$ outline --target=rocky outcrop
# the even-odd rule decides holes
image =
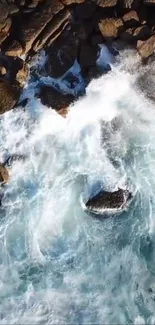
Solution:
[[[47,86],[43,85],[42,87],[41,85],[39,96],[41,98],[41,102],[45,105],[55,110],[60,114],[63,116],[67,116],[65,115],[67,114],[69,105],[75,100],[75,98],[74,96],[70,94],[66,94],[61,92],[55,88],[50,86]]]
[[[98,193],[98,194],[87,201],[86,205],[86,209],[93,213],[101,214],[109,210],[112,210],[114,213],[120,210],[123,210],[132,198],[132,193],[128,190],[118,189],[118,190],[114,192],[110,192],[102,191]]]

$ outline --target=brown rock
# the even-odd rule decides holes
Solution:
[[[70,12],[66,9],[65,9],[63,10],[53,18],[51,22],[46,26],[41,34],[40,34],[38,39],[34,42],[33,47],[33,48],[36,52],[41,49],[45,45],[48,40],[52,38],[52,35],[55,35],[56,31],[58,35],[58,37],[61,32],[61,25],[63,30],[63,24],[67,21],[68,21],[70,16]]]
[[[19,90],[13,87],[10,82],[1,78],[0,79],[0,95],[1,93],[0,100],[0,114],[2,114],[12,109],[18,100],[20,95],[20,94]]]
[[[73,95],[67,94],[62,93],[53,87],[49,86],[41,86],[39,97],[41,98],[41,102],[45,105],[55,110],[59,113],[65,115],[67,114],[68,108],[69,105],[74,102],[75,98]]]
[[[97,0],[97,5],[104,8],[109,7],[114,7],[118,2],[118,0]]]
[[[34,42],[45,27],[51,20],[55,14],[56,14],[61,10],[62,10],[64,6],[62,4],[59,0],[55,0],[51,1],[52,0],[46,0],[42,6],[40,10],[42,11],[38,11],[31,14],[30,19],[25,21],[21,27],[22,34],[23,38],[23,43],[25,46],[25,53],[26,53],[31,49],[33,42]]]
[[[141,57],[146,59],[147,58],[153,54],[155,49],[155,35],[152,36],[148,39],[145,41],[138,41],[137,43],[137,47],[138,53],[139,53]]]
[[[121,31],[123,27],[123,21],[121,19],[109,18],[111,19],[106,18],[108,19],[104,19],[99,22],[99,28],[104,38],[116,38],[119,34],[120,30]]]
[[[0,36],[0,44],[6,39],[9,34],[9,31],[12,23],[11,18],[7,18],[3,27],[2,29],[1,27]]]
[[[7,183],[9,179],[9,174],[7,169],[0,163],[0,183],[3,184]]]
[[[129,27],[134,27],[138,26],[139,22],[139,18],[137,14],[137,12],[132,10],[132,11],[129,12],[125,14],[122,18],[124,22],[125,26],[131,28]]]
[[[23,61],[23,65],[21,69],[19,69],[16,75],[16,79],[17,83],[21,86],[19,87],[23,87],[24,86],[26,82],[28,77],[29,71],[27,64]]]
[[[78,3],[79,4],[84,2],[86,0],[62,0],[62,3],[66,6],[76,3]]]
[[[8,46],[6,51],[5,52],[6,55],[11,56],[21,56],[23,52],[23,49],[21,45],[18,41],[14,40],[8,44],[10,45]]]
[[[5,75],[6,73],[6,68],[4,66],[0,66],[0,72],[1,76]]]

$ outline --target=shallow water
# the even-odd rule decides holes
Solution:
[[[26,85],[25,94],[29,94],[30,100],[25,110],[19,108],[4,115],[0,121],[1,132],[0,153],[2,162],[10,153],[26,154],[28,159],[23,162],[15,162],[10,169],[10,182],[5,188],[5,193],[1,210],[0,237],[0,324],[130,324],[155,324],[155,201],[155,114],[154,105],[138,87],[136,83],[137,77],[134,67],[140,63],[131,51],[122,54],[121,63],[115,63],[111,72],[96,80],[92,81],[87,88],[86,95],[73,104],[67,118],[63,118],[44,106],[33,96],[35,83]],[[88,215],[83,211],[80,203],[81,197],[85,200],[101,187],[111,191],[120,186],[128,186],[136,192],[134,199],[128,210],[117,217],[99,220]],[[111,121],[115,118],[120,122],[119,127],[112,130]]]

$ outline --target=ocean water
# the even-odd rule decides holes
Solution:
[[[119,59],[112,63],[112,71],[91,82],[86,89],[86,94],[73,103],[66,119],[44,106],[33,96],[38,83],[30,80],[25,88],[23,97],[29,96],[29,101],[25,109],[20,107],[3,115],[0,120],[1,137],[0,142],[0,160],[4,161],[9,154],[24,154],[27,159],[13,163],[9,170],[11,179],[4,189],[4,196],[0,214],[0,324],[145,324],[155,324],[155,109],[154,102],[149,99],[146,86],[141,88],[137,81],[147,71],[148,67],[141,67],[139,60],[135,53],[129,50],[121,53]],[[83,211],[81,204],[81,198],[85,200],[102,187],[108,190],[114,190],[120,187],[128,187],[134,190],[135,196],[127,211],[117,216],[104,220],[94,218]],[[59,87],[67,87],[64,80],[53,81],[49,78],[43,77],[42,82],[57,83]],[[72,70],[78,75],[79,68],[76,62]],[[78,91],[82,82],[79,76]],[[100,57],[99,64],[103,61]]]

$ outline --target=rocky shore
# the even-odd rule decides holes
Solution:
[[[100,45],[105,44],[109,50],[113,55],[117,54],[117,49],[113,46],[113,42],[119,41],[123,44],[137,49],[138,55],[142,58],[142,62],[147,63],[148,58],[154,55],[155,43],[155,0],[0,0],[0,115],[14,108],[19,105],[23,87],[29,78],[35,78],[39,76],[58,79],[65,75],[66,80],[71,88],[77,83],[76,77],[71,73],[66,74],[76,61],[80,67],[82,77],[86,85],[90,82],[92,78],[97,77],[101,73],[96,63],[100,53]],[[62,92],[53,86],[41,83],[36,96],[41,99],[43,104],[55,110],[65,118],[68,111],[68,107],[78,96],[66,92]],[[34,63],[41,50],[44,50],[46,58],[44,65],[36,71]],[[5,166],[1,165],[0,170],[1,183],[6,183],[8,179],[8,173]],[[102,73],[110,70],[108,63]]]

